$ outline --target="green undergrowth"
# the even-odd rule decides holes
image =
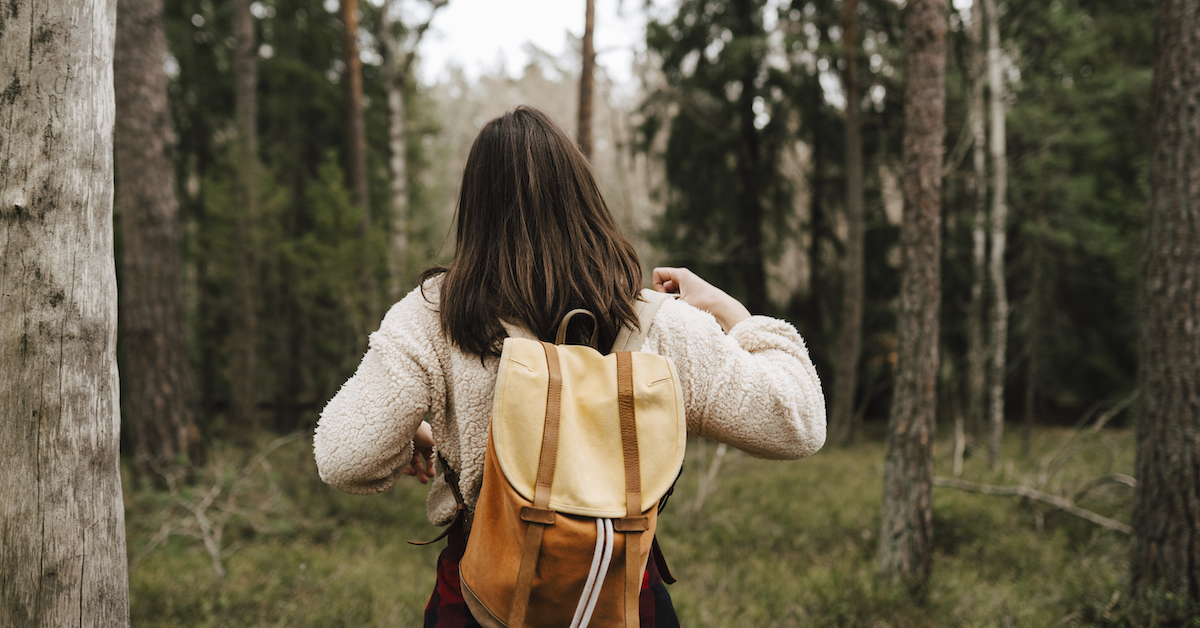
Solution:
[[[1128,537],[1030,500],[934,488],[934,572],[923,602],[880,585],[875,569],[885,444],[880,436],[846,448],[830,448],[800,462],[762,461],[729,449],[714,474],[716,444],[693,441],[674,497],[660,521],[659,541],[679,582],[669,588],[684,626],[1117,626],[1126,585]],[[418,626],[433,586],[437,547],[413,547],[405,540],[433,538],[437,531],[424,520],[425,488],[406,477],[389,493],[366,497],[341,494],[318,480],[308,441],[285,442],[237,480],[258,447],[218,449],[194,482],[175,491],[125,486],[133,626],[322,626]],[[1108,430],[1086,437],[1058,472],[1040,480],[1041,463],[1065,440],[1066,429],[1037,430],[1031,456],[1022,458],[1016,434],[1005,442],[1005,463],[992,472],[982,459],[968,457],[962,477],[978,484],[1039,486],[1047,493],[1071,497],[1090,479],[1107,474],[1132,474],[1135,441],[1129,430]],[[1132,491],[1126,486],[1112,483],[1079,498],[1079,506],[1128,524]],[[197,510],[211,523],[226,517],[220,542],[222,578],[200,537]],[[951,476],[950,442],[938,441],[935,476]],[[200,506],[215,485],[222,490],[206,509]]]

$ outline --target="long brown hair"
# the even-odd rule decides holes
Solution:
[[[482,356],[499,354],[505,334],[500,318],[525,326],[544,340],[552,340],[562,317],[573,308],[585,308],[597,316],[601,350],[611,346],[622,324],[636,330],[637,320],[633,305],[641,286],[642,275],[636,251],[621,233],[603,199],[588,161],[564,131],[542,111],[523,105],[486,123],[473,144],[464,171],[457,211],[456,254],[449,266],[426,269],[420,281],[444,272],[440,288],[440,319],[443,330],[461,350]]]

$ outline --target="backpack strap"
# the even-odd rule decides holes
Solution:
[[[634,330],[622,325],[610,352],[627,351],[639,351],[647,335],[655,315],[662,303],[674,296],[666,293],[660,293],[650,289],[643,289],[634,304],[638,319],[638,329]]]

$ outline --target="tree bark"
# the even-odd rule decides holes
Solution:
[[[193,413],[194,394],[183,307],[180,238],[174,175],[169,147],[170,121],[167,98],[167,79],[162,65],[166,50],[162,0],[121,0],[118,10],[114,66],[117,117],[114,139],[118,178],[117,203],[122,215],[123,271],[119,303],[124,360],[123,395],[127,433],[131,435],[139,474],[146,477],[181,462],[185,465],[202,462],[203,446]]]
[[[357,36],[359,22],[357,0],[340,0],[341,16],[343,24],[342,43],[345,68],[344,83],[346,106],[347,149],[346,164],[346,174],[353,202],[362,212],[361,232],[365,235],[370,227],[366,165],[366,149],[362,102],[362,71]]]
[[[381,70],[386,92],[389,111],[389,166],[391,201],[391,228],[389,242],[389,297],[393,303],[400,300],[403,295],[406,284],[408,245],[408,224],[409,204],[407,180],[408,176],[406,159],[407,129],[403,85],[407,73],[399,67],[402,54],[398,47],[394,33],[394,22],[391,16],[393,0],[385,0],[381,10],[379,38],[384,58]]]
[[[1134,535],[1131,551],[1130,591],[1145,610],[1156,607],[1160,622],[1173,614],[1184,617],[1200,611],[1200,105],[1200,2],[1196,0],[1160,0],[1156,16],[1155,65],[1151,106],[1152,121],[1149,178],[1150,197],[1144,242],[1139,372],[1141,404],[1138,426],[1137,480],[1132,524]]]
[[[981,0],[972,3],[970,34],[971,48],[969,116],[973,141],[973,175],[970,182],[974,203],[974,214],[972,222],[972,280],[968,310],[967,332],[968,342],[967,407],[965,433],[968,441],[965,448],[973,451],[982,437],[985,412],[985,394],[988,351],[984,331],[984,289],[987,281],[986,270],[986,256],[987,238],[986,230],[988,189],[986,161],[986,116],[984,106],[984,72],[986,64],[982,34],[984,14]]]
[[[119,431],[119,385],[116,359],[117,305],[112,213],[113,187],[112,137],[114,120],[113,63],[116,11],[116,0],[57,0],[53,2],[11,1],[1,7],[0,58],[5,60],[0,96],[0,254],[0,415],[5,421],[0,442],[0,625],[40,628],[66,626],[128,626],[129,617],[124,514],[118,463]]]
[[[861,140],[860,105],[857,65],[857,0],[843,0],[843,42],[846,65],[845,79],[846,87],[845,135],[846,145],[846,203],[847,237],[844,262],[844,286],[830,421],[835,444],[845,444],[852,436],[855,393],[857,386],[857,370],[860,354],[864,291],[864,228],[862,179],[863,175],[863,160]]]
[[[900,297],[897,373],[891,409],[885,471],[878,564],[881,575],[889,586],[902,586],[917,598],[924,595],[931,568],[932,542],[932,479],[939,336],[941,225],[941,172],[944,135],[946,4],[939,0],[910,0],[905,8],[906,78],[904,97],[905,128],[903,146],[905,212],[901,235],[904,258]]]
[[[743,282],[746,295],[746,305],[751,312],[760,313],[766,310],[766,287],[762,240],[762,226],[763,212],[760,186],[761,166],[760,145],[753,106],[757,92],[756,83],[759,67],[756,53],[748,50],[743,53],[740,82],[741,88],[737,106],[739,125],[739,148],[738,169],[741,186],[739,220],[742,242],[741,261]],[[750,0],[737,0],[734,4],[739,32],[734,34],[749,44],[757,34],[755,8]]]
[[[447,4],[447,0],[432,0],[429,19],[414,29],[410,51],[402,50],[394,34],[395,22],[391,15],[393,0],[385,0],[381,10],[380,27],[378,36],[384,59],[381,72],[386,91],[389,111],[389,166],[391,197],[391,229],[388,252],[390,281],[389,298],[394,302],[399,301],[407,287],[407,267],[409,220],[408,176],[406,156],[407,138],[407,117],[403,89],[411,69],[417,47],[439,9]]]
[[[578,120],[578,144],[581,151],[590,160],[592,152],[592,135],[593,103],[595,54],[593,37],[594,31],[594,0],[586,0],[585,21],[585,27],[582,42],[582,58],[579,93]]]
[[[251,0],[234,0],[233,5],[235,116],[238,140],[235,160],[238,168],[235,194],[239,207],[235,209],[234,243],[237,268],[233,284],[234,302],[231,330],[230,405],[230,421],[238,430],[253,431],[259,426],[256,410],[257,329],[256,264],[254,237],[256,232],[258,189],[257,130],[257,50],[253,19],[250,10]]]
[[[1001,66],[998,15],[995,0],[984,0],[988,24],[988,59],[991,124],[990,150],[992,159],[992,200],[989,271],[993,294],[991,328],[990,429],[988,444],[988,457],[992,469],[998,469],[1001,462],[1001,441],[1004,425],[1004,395],[1006,364],[1008,305],[1005,277],[1005,261],[1007,214],[1007,170],[1005,116],[1006,88]]]
[[[1032,236],[1031,282],[1028,310],[1027,359],[1024,405],[1025,418],[1022,430],[1021,456],[1028,458],[1032,448],[1032,433],[1035,421],[1041,352],[1041,341],[1043,318],[1043,263],[1044,253],[1043,234],[1047,228],[1044,208],[1045,200],[1045,182],[1040,180],[1042,190],[1036,211],[1035,228]]]

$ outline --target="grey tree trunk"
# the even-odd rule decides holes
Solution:
[[[964,448],[973,451],[982,437],[985,412],[985,394],[988,351],[984,331],[984,291],[987,280],[986,271],[987,235],[986,231],[988,188],[986,162],[986,115],[984,107],[984,73],[986,65],[982,33],[984,18],[982,2],[977,0],[972,3],[970,32],[971,50],[969,115],[973,142],[973,174],[970,184],[974,199],[974,213],[972,223],[972,280],[968,310],[967,332],[968,348],[967,400],[966,425],[963,431],[968,441]]]
[[[122,216],[123,278],[119,303],[124,358],[122,387],[127,433],[131,435],[139,475],[146,477],[181,462],[185,465],[202,462],[203,446],[193,413],[194,395],[183,308],[180,240],[174,174],[169,148],[170,122],[167,99],[167,79],[162,65],[166,50],[162,0],[121,0],[118,10],[114,66],[117,111],[114,140],[118,179],[117,204]]]
[[[991,119],[990,149],[992,160],[992,201],[989,274],[993,291],[991,324],[990,429],[988,444],[988,458],[992,469],[998,469],[1001,462],[1001,442],[1004,425],[1004,392],[1006,369],[1008,306],[1005,278],[1005,262],[1007,211],[1007,172],[1005,114],[1006,88],[1001,65],[998,17],[995,0],[984,0],[988,24],[988,60]]]
[[[860,356],[864,290],[864,258],[863,167],[857,63],[858,59],[857,40],[857,0],[844,0],[842,17],[844,54],[846,61],[845,81],[847,94],[845,120],[846,158],[846,207],[847,235],[844,263],[844,289],[833,386],[831,423],[834,444],[844,444],[850,440],[853,430],[854,402],[857,385],[857,369]]]
[[[1151,106],[1152,121],[1149,178],[1150,198],[1144,239],[1139,381],[1141,405],[1138,423],[1137,484],[1134,503],[1130,577],[1131,593],[1145,612],[1154,607],[1163,626],[1169,617],[1195,617],[1200,611],[1200,106],[1200,0],[1159,0],[1156,18],[1155,65]]]
[[[941,174],[944,132],[946,33],[946,3],[940,0],[909,0],[905,10],[906,56],[906,83],[904,97],[903,183],[905,202],[901,239],[904,261],[901,279],[897,371],[889,422],[889,436],[885,467],[878,565],[885,584],[903,587],[918,598],[924,595],[931,569],[933,444],[937,398],[939,331],[941,235]]]
[[[392,16],[393,0],[384,0],[381,12],[378,38],[384,60],[381,72],[386,91],[389,111],[389,159],[391,223],[388,257],[389,261],[389,278],[388,295],[392,302],[399,301],[407,287],[407,268],[409,221],[408,174],[406,157],[407,135],[407,116],[403,90],[414,60],[416,49],[439,9],[447,4],[447,0],[434,0],[430,2],[431,11],[428,20],[411,30],[410,50],[403,50],[395,35],[396,22]]]
[[[389,111],[389,146],[390,152],[389,167],[391,200],[391,229],[389,243],[389,297],[392,302],[399,301],[403,295],[406,284],[408,245],[409,202],[407,181],[408,177],[406,155],[407,134],[406,111],[403,92],[403,82],[406,78],[397,66],[401,61],[402,55],[397,44],[394,32],[394,21],[391,15],[393,0],[385,0],[381,10],[379,38],[384,58],[381,70],[386,92]]]
[[[586,0],[585,19],[585,27],[582,42],[582,57],[579,92],[578,115],[578,144],[581,151],[590,160],[592,152],[592,132],[595,53],[593,36],[594,32],[594,0]]]
[[[357,0],[341,0],[340,11],[343,24],[342,42],[345,71],[343,75],[346,105],[347,125],[347,148],[346,175],[354,204],[363,211],[361,232],[366,235],[370,226],[366,165],[366,148],[362,104],[362,71],[357,37],[359,20]]]
[[[231,423],[243,430],[255,430],[259,424],[256,409],[257,330],[256,263],[254,236],[256,232],[258,191],[257,128],[257,49],[253,19],[250,10],[251,0],[233,0],[235,98],[235,121],[238,135],[236,197],[241,210],[236,214],[234,236],[238,271],[234,278],[234,303],[231,329],[230,408]]]
[[[115,351],[117,312],[112,212],[113,188],[112,137],[114,120],[113,63],[116,0],[12,0],[0,8],[5,27],[0,32],[0,59],[5,59],[0,100],[0,192],[0,418],[0,570],[0,626],[47,628],[65,626],[111,627],[129,625],[124,514],[118,465],[119,429],[119,385]]]

